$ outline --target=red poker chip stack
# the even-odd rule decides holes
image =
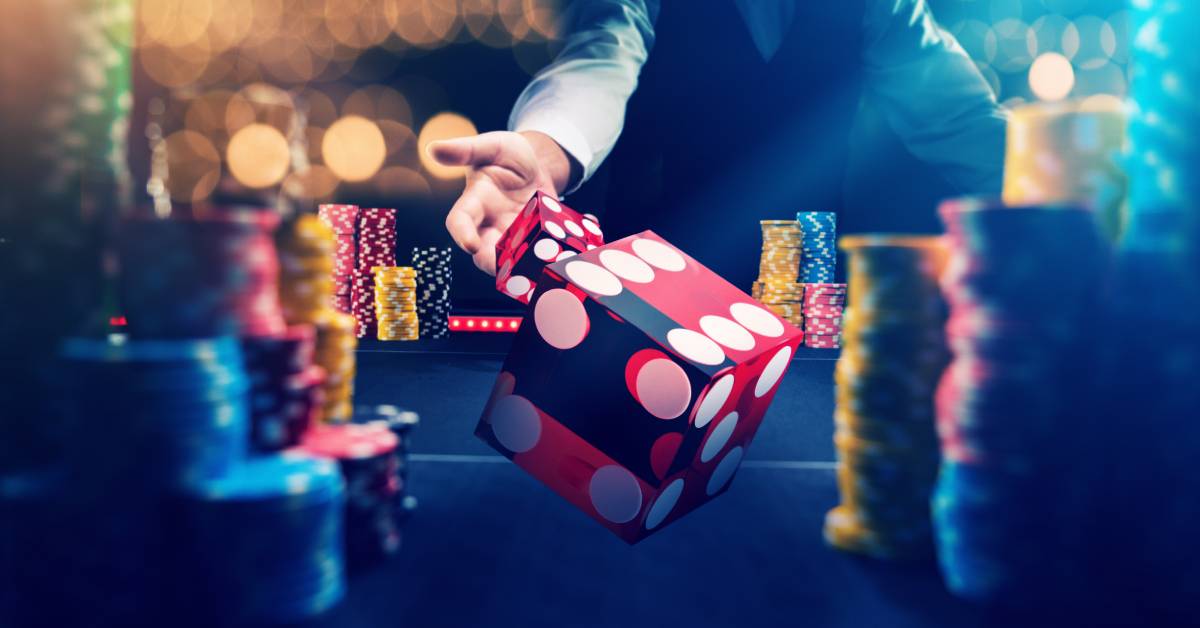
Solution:
[[[350,287],[350,297],[352,310],[357,322],[356,333],[359,338],[374,336],[377,324],[374,305],[375,285],[372,269],[376,267],[391,267],[396,265],[395,251],[396,243],[396,210],[385,208],[365,208],[359,210],[357,218],[358,236],[357,242],[358,246],[356,261]]]
[[[318,217],[335,232],[335,240],[333,277],[335,288],[332,304],[335,309],[347,313],[352,313],[351,288],[351,280],[354,274],[357,255],[357,247],[355,236],[360,210],[357,205],[324,204],[319,206]]]
[[[315,328],[310,325],[293,325],[283,333],[267,336],[242,337],[241,342],[246,371],[250,382],[251,445],[257,451],[276,451],[298,444],[302,436],[315,421],[323,402],[324,369],[314,364],[316,336]]]
[[[279,264],[272,234],[279,224],[279,215],[269,210],[246,208],[213,210],[199,216],[167,219],[133,218],[123,223],[119,247],[121,300],[130,332],[147,337],[201,337],[227,334],[258,336],[282,333],[286,327],[279,300]]]
[[[805,284],[803,306],[805,326],[805,345],[811,348],[832,349],[840,348],[842,319],[844,311],[847,288],[846,284],[820,283]]]

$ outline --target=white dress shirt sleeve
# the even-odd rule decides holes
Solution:
[[[623,127],[627,102],[637,86],[638,76],[653,44],[654,36],[653,24],[659,9],[659,0],[578,0],[571,3],[562,18],[564,47],[552,63],[537,73],[518,98],[509,119],[509,129],[513,131],[540,131],[553,139],[582,167],[582,176],[576,187],[591,177],[615,145]]]
[[[865,97],[874,99],[886,120],[912,154],[935,167],[950,183],[966,194],[999,194],[1002,184],[1006,116],[990,86],[952,35],[939,28],[925,0],[867,0],[864,30]]]

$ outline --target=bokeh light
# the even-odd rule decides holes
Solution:
[[[1039,56],[1032,64],[1029,74],[1029,85],[1035,96],[1043,100],[1050,101],[1058,101],[1067,97],[1075,86],[1075,73],[1070,61],[1064,55],[1057,53],[1046,53]]]
[[[375,175],[383,165],[386,155],[386,146],[383,134],[375,123],[363,117],[354,115],[341,118],[327,129],[322,139],[322,155],[325,163],[340,179],[350,182],[365,181]]]
[[[264,188],[275,185],[282,181],[288,172],[290,161],[289,146],[287,140],[279,130],[267,124],[256,123],[243,126],[231,137],[226,153],[226,159],[229,170],[238,182],[250,188]]]
[[[451,112],[442,112],[429,119],[422,128],[418,137],[419,154],[421,163],[430,174],[440,179],[453,179],[463,176],[466,171],[466,167],[449,167],[436,163],[428,153],[428,144],[434,141],[477,135],[476,126],[468,119],[460,114]]]
[[[167,171],[166,186],[172,200],[187,203],[198,202],[208,197],[219,182],[221,167],[220,155],[211,142],[202,134],[187,130],[180,130],[166,137],[164,141],[167,157]]]

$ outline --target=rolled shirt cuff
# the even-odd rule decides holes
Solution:
[[[564,196],[575,191],[594,174],[595,168],[598,164],[586,138],[576,126],[562,116],[547,112],[523,112],[517,119],[510,130],[517,132],[528,131],[541,132],[552,139],[581,166],[582,176],[571,188],[563,192]]]

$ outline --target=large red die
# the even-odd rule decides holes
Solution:
[[[559,261],[604,244],[603,235],[595,216],[580,214],[551,196],[537,191],[497,243],[496,250],[497,267],[496,286],[499,291],[524,303],[528,303],[544,265],[551,262]]]
[[[804,333],[649,231],[547,265],[538,280],[525,323],[520,327],[475,434],[626,541],[635,542],[725,491],[762,419]]]

